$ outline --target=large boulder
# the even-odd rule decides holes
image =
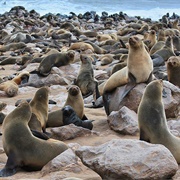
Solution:
[[[139,179],[165,179],[170,178],[175,175],[175,174],[178,169],[178,165],[176,161],[171,153],[165,146],[158,144],[151,144],[143,141],[137,140],[121,140],[115,139],[103,144],[96,147],[84,146],[80,147],[79,149],[75,151],[76,153],[81,159],[84,164],[96,172],[104,179],[112,180],[117,179],[126,179],[130,180]]]
[[[125,135],[134,135],[139,131],[138,126],[138,118],[136,113],[128,108],[124,106],[118,111],[115,111],[111,112],[111,114],[107,117],[108,123],[111,129]]]
[[[70,125],[60,126],[62,127],[51,128],[52,138],[63,141],[66,140],[73,139],[77,137],[88,136],[90,136],[94,134],[98,135],[98,133],[94,131],[90,130],[89,129],[74,125],[75,124],[68,124]]]
[[[81,161],[75,154],[71,149],[69,149],[65,151],[46,164],[41,171],[42,179],[64,179],[70,177],[82,178],[84,180],[101,180],[101,177],[95,172],[89,168],[83,165],[83,164]]]
[[[124,90],[124,86],[118,87],[115,91],[114,90],[110,96],[109,111],[109,112],[116,111],[117,111],[124,106],[125,106],[134,111],[137,113],[137,110],[142,97],[143,93],[145,89],[146,85],[145,83],[140,83],[133,88],[121,102],[119,96],[122,92]],[[163,101],[165,109],[166,117],[169,118],[174,118],[180,116],[180,88],[179,88],[176,86],[167,81],[163,81],[164,87],[164,92]]]

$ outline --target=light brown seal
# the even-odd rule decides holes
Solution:
[[[28,126],[28,123],[30,119],[32,114],[30,105],[26,102],[22,102],[16,109],[14,109],[11,113],[7,115],[3,123],[3,134],[2,138],[3,146],[5,152],[8,157],[5,167],[0,171],[0,176],[3,177],[11,176],[17,172],[19,168],[24,168],[22,169],[33,171],[42,169],[42,167],[55,157],[61,153],[68,149],[67,145],[63,142],[51,139],[45,140],[40,139],[33,136]]]
[[[167,122],[164,107],[162,100],[162,96],[163,84],[162,80],[155,80],[148,84],[143,95],[140,103],[138,109],[138,119],[140,134],[140,140],[142,140],[155,144],[162,144],[171,151],[177,162],[178,163],[180,163],[180,138],[175,137],[170,131],[167,126]]]
[[[106,112],[109,116],[109,104],[111,92],[112,91],[119,86],[126,84],[124,91],[121,96],[119,103],[126,95],[136,84],[144,82],[150,82],[152,79],[153,63],[151,58],[149,54],[145,48],[144,44],[142,40],[136,36],[133,36],[129,38],[129,49],[127,61],[127,66],[116,72],[108,79],[104,86],[103,97],[104,104]]]

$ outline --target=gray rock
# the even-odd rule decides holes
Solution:
[[[78,178],[87,179],[89,178],[89,174],[91,174],[91,180],[101,180],[100,176],[95,172],[83,165],[81,161],[75,154],[71,149],[69,149],[65,151],[45,165],[41,171],[42,179],[46,179],[46,177],[50,179],[62,179],[70,177],[74,177]]]
[[[108,123],[111,129],[120,133],[120,134],[129,135],[135,135],[138,131],[139,133],[138,124],[138,118],[136,113],[128,108],[124,106],[118,111],[115,111],[111,112],[111,113],[108,117]]]
[[[168,120],[167,124],[172,134],[173,134],[178,137],[180,137],[180,119],[178,120]]]
[[[84,146],[81,147],[77,150],[75,152],[81,159],[84,164],[96,172],[105,180],[126,179],[130,180],[139,179],[166,179],[170,178],[175,175],[175,174],[178,169],[178,165],[176,161],[173,156],[167,148],[162,145],[158,144],[151,144],[143,141],[135,140],[121,140],[115,139],[96,147]]]
[[[64,140],[73,139],[77,137],[85,136],[89,136],[94,134],[98,135],[98,133],[94,131],[88,130],[90,129],[83,128],[79,126],[77,126],[73,124],[69,124],[69,125],[53,128],[51,128],[52,136],[52,138],[59,140]]]
[[[136,85],[120,103],[119,96],[124,88],[124,86],[118,87],[111,95],[111,100],[109,106],[109,110],[110,112],[115,111],[117,111],[124,106],[125,106],[134,111],[137,113],[137,110],[143,94],[146,85],[145,83],[141,83],[137,85]],[[175,118],[179,116],[180,114],[180,89],[175,86],[169,82],[165,81],[163,81],[165,94],[165,97],[163,97],[163,101],[165,109],[166,117],[169,118]]]

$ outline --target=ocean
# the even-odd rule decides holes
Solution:
[[[82,13],[82,14],[88,11],[94,11],[98,14],[100,15],[104,11],[108,12],[108,14],[118,13],[121,11],[126,14],[130,16],[140,16],[143,18],[150,18],[153,20],[158,20],[164,15],[168,12],[171,16],[174,13],[180,15],[180,1],[178,0],[170,0],[172,1],[164,0],[109,0],[56,0],[0,0],[0,14],[2,14],[7,11],[9,11],[12,7],[17,6],[23,6],[29,11],[33,9],[35,10],[42,15],[49,13],[57,14],[57,13],[69,15],[70,12],[73,12],[77,14]]]

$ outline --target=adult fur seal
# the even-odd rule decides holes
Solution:
[[[58,67],[66,65],[72,62],[73,62],[75,54],[75,51],[71,50],[68,51],[64,53],[59,53],[51,54],[44,58],[41,62],[38,68],[39,75],[40,74],[44,76],[46,76],[50,74],[51,68],[55,66]]]
[[[92,120],[81,120],[76,114],[74,110],[71,106],[67,105],[62,108],[63,118],[63,124],[66,125],[73,123],[74,124],[77,126],[79,126],[92,130],[93,127]]]
[[[167,62],[167,67],[168,81],[177,86],[180,88],[180,57],[176,56],[173,56],[169,58]]]
[[[112,91],[119,86],[126,84],[124,91],[120,97],[120,102],[126,95],[136,84],[144,82],[150,82],[152,79],[153,63],[151,58],[149,54],[145,48],[143,41],[136,36],[133,36],[129,38],[129,49],[127,61],[127,66],[116,72],[108,79],[104,86],[103,97],[104,104],[107,115],[109,115],[109,106],[110,96]]]
[[[40,170],[42,169],[42,167],[55,157],[61,153],[68,149],[67,145],[63,142],[51,139],[47,140],[43,140],[36,137],[32,134],[28,126],[28,123],[30,119],[32,114],[30,105],[26,102],[24,102],[21,104],[9,114],[6,117],[3,123],[3,134],[2,138],[3,146],[5,152],[8,157],[5,167],[0,171],[0,176],[3,177],[10,176],[16,173],[20,167],[21,168],[31,171]]]
[[[39,89],[38,89],[35,94],[33,98],[30,102],[29,104],[30,104],[32,110],[32,114],[31,118],[29,122],[29,126],[31,130],[35,130],[41,132],[41,131],[45,132],[46,124],[48,116],[48,95],[49,91],[47,87],[43,87]]]
[[[17,42],[19,43],[11,43],[7,45],[5,45],[0,48],[0,52],[3,52],[11,50],[12,51],[26,47],[26,44],[22,42]]]
[[[67,88],[68,96],[65,103],[64,103],[63,107],[67,105],[70,105],[74,110],[79,118],[84,120],[87,119],[87,118],[84,113],[84,103],[83,99],[82,94],[78,86],[74,85],[71,85]],[[58,109],[58,110],[48,113],[48,119],[46,125],[46,127],[58,127],[64,125],[63,122],[63,118],[62,109]]]
[[[162,100],[163,82],[162,80],[155,80],[148,84],[143,95],[140,103],[138,109],[138,119],[140,134],[140,140],[142,140],[155,144],[162,144],[169,149],[175,158],[178,164],[179,162],[180,164],[180,138],[175,137],[170,131],[167,126],[167,122],[164,107]]]

